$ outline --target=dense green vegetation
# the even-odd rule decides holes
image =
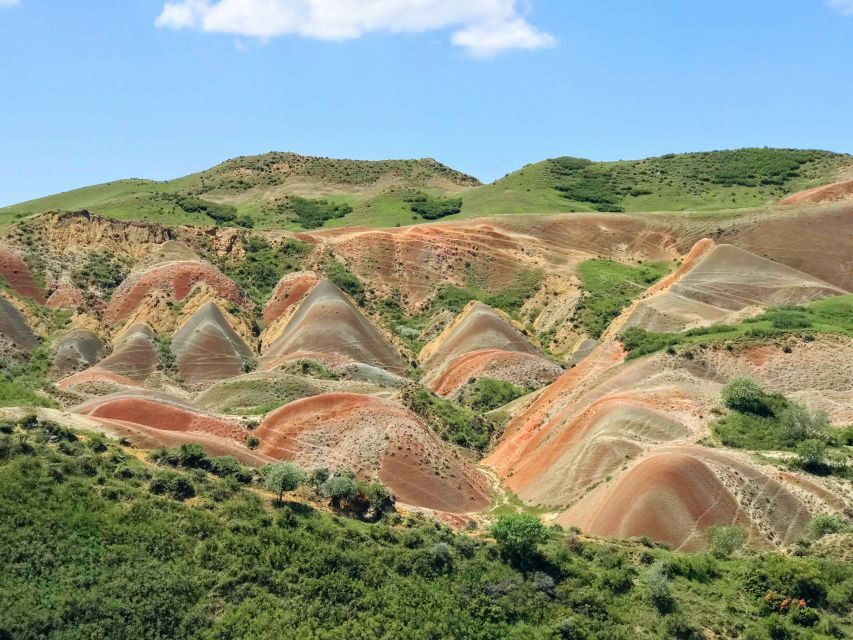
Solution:
[[[237,208],[231,205],[215,203],[192,196],[186,195],[176,195],[171,197],[175,204],[187,214],[201,214],[206,216],[217,224],[228,226],[235,226],[249,228],[254,227],[254,220],[246,214],[238,214]]]
[[[265,210],[278,217],[292,221],[306,229],[311,229],[322,227],[327,221],[344,217],[353,211],[352,205],[344,203],[338,203],[323,199],[309,199],[291,195],[265,206]]]
[[[581,287],[583,294],[579,300],[571,321],[578,324],[593,338],[599,338],[608,326],[630,302],[667,273],[671,267],[670,263],[663,262],[640,264],[636,266],[627,265],[607,259],[591,259],[580,264],[577,271],[581,281]]]
[[[242,241],[246,256],[241,260],[224,263],[224,272],[241,286],[257,305],[262,306],[271,295],[282,276],[300,269],[301,261],[308,251],[308,246],[303,242],[293,239],[286,239],[279,245],[274,245],[261,237],[252,236]]]
[[[832,428],[825,414],[811,412],[780,394],[767,392],[750,379],[736,378],[723,388],[722,399],[729,413],[714,422],[711,430],[723,445],[759,451],[764,450],[789,451],[796,452],[795,464],[811,472],[824,474],[833,473],[843,476],[853,476],[853,455],[850,450],[850,444],[853,439],[853,426],[842,429]]]
[[[25,361],[5,356],[0,357],[0,407],[34,406],[41,407],[53,407],[58,406],[51,397],[51,392],[55,391],[54,387],[45,379],[49,365],[49,348],[48,344],[41,344]]]
[[[327,278],[332,282],[340,289],[349,295],[357,304],[362,305],[365,303],[365,292],[364,285],[356,275],[344,264],[330,255],[324,260],[323,266],[323,270]]]
[[[687,347],[709,343],[727,341],[764,341],[788,335],[798,335],[807,341],[813,340],[815,333],[836,333],[853,336],[853,295],[848,294],[819,300],[804,306],[793,306],[772,308],[757,316],[735,325],[713,325],[677,333],[655,333],[632,327],[624,331],[620,337],[631,359],[666,349],[674,353],[677,347]]]
[[[517,640],[696,638],[711,633],[717,637],[825,639],[850,636],[853,595],[853,567],[834,558],[798,557],[737,551],[730,557],[675,554],[652,544],[592,542],[522,515],[500,517],[490,530],[496,541],[453,531],[416,515],[403,517],[391,511],[374,524],[323,511],[320,502],[295,501],[301,490],[312,496],[323,485],[328,495],[352,495],[345,475],[319,473],[277,505],[277,496],[259,492],[259,476],[247,483],[227,473],[216,475],[205,468],[215,463],[188,449],[159,452],[156,466],[100,437],[81,438],[56,424],[27,418],[18,425],[0,424],[0,519],[14,525],[0,527],[0,636],[19,638],[294,638],[415,640],[444,638]]]
[[[424,387],[409,385],[403,389],[400,399],[407,407],[431,426],[441,438],[459,446],[483,453],[487,450],[496,434],[493,423],[467,406],[442,398]]]
[[[532,389],[520,387],[505,381],[484,377],[471,382],[465,386],[461,395],[460,402],[476,412],[483,413],[496,409],[532,391]]]
[[[404,201],[409,204],[411,211],[426,220],[435,220],[461,212],[463,202],[461,198],[443,198],[434,196],[420,191],[417,191],[404,198]]]

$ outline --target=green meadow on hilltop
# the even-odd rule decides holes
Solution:
[[[823,151],[757,148],[678,154],[631,161],[597,162],[565,156],[531,164],[488,185],[431,159],[370,161],[318,158],[278,152],[232,159],[205,171],[169,181],[127,179],[86,187],[0,209],[0,225],[47,210],[84,210],[118,219],[147,220],[168,224],[220,225],[290,230],[347,226],[387,227],[413,224],[447,218],[456,219],[500,214],[602,211],[614,212],[735,210],[763,206],[799,190],[837,180],[840,172],[853,166],[852,156]]]

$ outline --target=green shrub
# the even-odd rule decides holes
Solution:
[[[287,239],[279,245],[274,245],[260,237],[253,236],[243,240],[244,258],[238,262],[225,264],[225,273],[241,286],[257,305],[262,306],[270,296],[280,280],[286,274],[301,269],[301,262],[310,249],[307,244],[294,239]]]
[[[841,514],[820,514],[811,519],[808,525],[808,529],[814,538],[820,538],[828,534],[843,533],[853,531],[853,525]]]
[[[332,202],[324,199],[309,199],[294,195],[289,195],[270,206],[272,212],[294,221],[307,230],[322,227],[326,221],[344,217],[354,210],[349,204]]]
[[[481,413],[487,412],[502,406],[528,393],[530,389],[521,388],[508,382],[491,378],[479,378],[465,387],[461,398],[461,403],[475,411]]]
[[[710,547],[712,554],[719,558],[727,558],[737,551],[743,546],[745,539],[745,533],[741,527],[732,525],[720,525],[709,528],[707,533]]]
[[[296,464],[292,462],[281,462],[267,465],[261,470],[261,474],[264,480],[264,484],[267,489],[277,494],[278,498],[277,501],[281,504],[284,492],[293,491],[306,482],[308,478],[306,473]]]
[[[457,445],[484,453],[492,441],[495,429],[493,424],[477,413],[465,406],[440,397],[424,387],[410,385],[403,389],[401,400],[409,409],[422,418],[444,439]]]
[[[500,516],[490,528],[490,533],[498,544],[501,550],[507,557],[517,559],[529,558],[538,552],[538,546],[546,542],[549,537],[547,530],[540,520],[536,517],[528,514],[510,514]]]
[[[751,380],[746,378],[735,378],[723,388],[722,397],[725,405],[730,409],[746,414],[766,417],[774,414],[768,402],[767,395],[761,387]]]
[[[346,293],[359,305],[363,305],[365,301],[365,291],[364,286],[357,276],[342,263],[328,255],[325,261],[324,266],[325,275],[331,281],[340,289]]]
[[[93,289],[101,294],[105,300],[109,300],[113,292],[125,279],[130,267],[123,261],[116,258],[110,251],[103,249],[97,249],[87,255],[85,263],[73,272],[71,278],[73,283],[84,292]]]
[[[655,608],[661,613],[667,613],[673,610],[675,603],[672,593],[672,589],[670,580],[667,574],[666,565],[661,561],[656,561],[645,574],[644,579],[649,599]]]
[[[827,448],[824,441],[816,439],[807,439],[800,443],[796,448],[798,462],[802,467],[808,470],[815,470],[826,466],[826,458]]]
[[[149,488],[150,492],[156,495],[167,496],[179,501],[182,501],[193,497],[197,494],[194,484],[184,475],[172,472],[164,472],[159,474],[150,481]]]
[[[418,191],[404,197],[404,201],[409,205],[412,212],[417,214],[427,220],[435,220],[461,212],[463,202],[461,198],[444,198],[430,195],[423,192]]]
[[[321,494],[331,500],[332,508],[339,509],[342,503],[352,500],[357,495],[357,485],[355,479],[351,474],[341,473],[336,473],[323,482],[321,486]]]

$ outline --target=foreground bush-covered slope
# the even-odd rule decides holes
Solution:
[[[454,532],[416,516],[392,514],[372,525],[325,511],[324,505],[285,500],[281,507],[231,463],[207,465],[223,478],[198,469],[183,471],[142,461],[138,453],[94,436],[78,436],[53,423],[30,420],[3,424],[0,443],[0,637],[49,638],[675,638],[707,637],[784,638],[844,638],[852,632],[853,567],[837,560],[739,552],[737,531],[716,531],[711,554],[692,556],[671,553],[648,542],[609,544],[543,525],[528,516],[503,517],[491,530],[495,538]],[[837,530],[815,527],[815,536]]]

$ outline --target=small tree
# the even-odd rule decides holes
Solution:
[[[254,435],[249,435],[246,442],[248,448],[252,450],[257,449],[260,444],[260,440]]]
[[[800,443],[797,449],[798,462],[804,469],[818,469],[825,466],[826,458],[826,445],[823,441],[815,439],[807,439]]]
[[[355,479],[351,475],[337,474],[328,478],[321,486],[321,491],[322,495],[330,499],[333,508],[339,509],[342,501],[350,501],[356,493],[357,488]]]
[[[290,462],[284,462],[271,464],[264,468],[263,473],[266,488],[278,494],[278,503],[282,503],[283,493],[286,491],[291,491],[296,489],[308,479],[305,473],[297,464]]]
[[[321,488],[323,484],[330,476],[329,468],[321,467],[313,470],[310,477],[310,482],[316,492],[321,493]]]
[[[547,541],[548,533],[544,524],[537,518],[528,514],[511,514],[501,516],[491,527],[490,532],[497,542],[503,553],[509,557],[519,559],[527,558],[535,553],[539,545]]]
[[[767,403],[766,394],[761,387],[751,380],[746,378],[735,378],[723,388],[722,397],[725,405],[730,409],[744,413],[762,416],[773,414]]]
[[[727,558],[742,547],[746,538],[743,530],[740,526],[726,525],[711,527],[707,533],[712,554],[719,558]]]
[[[666,613],[670,611],[674,608],[674,601],[671,590],[671,584],[664,563],[659,560],[653,564],[645,576],[645,581],[651,603],[662,613]]]
[[[823,436],[826,432],[830,422],[824,412],[809,413],[804,407],[793,403],[779,414],[779,421],[782,428],[784,441],[788,446],[795,445],[804,440]]]

